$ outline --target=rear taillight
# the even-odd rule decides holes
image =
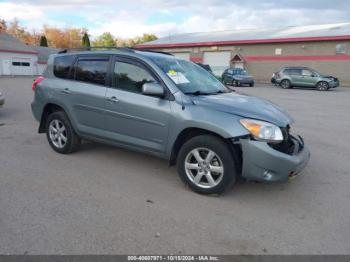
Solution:
[[[38,84],[44,80],[44,77],[42,76],[40,76],[36,78],[33,82],[32,87],[32,89],[34,92]]]

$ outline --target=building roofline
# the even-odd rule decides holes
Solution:
[[[25,54],[32,54],[36,55],[39,53],[35,51],[30,51],[18,50],[2,49],[0,49],[0,52],[4,52],[8,53],[8,52],[12,53]]]
[[[206,42],[188,43],[180,43],[158,44],[147,44],[137,45],[137,48],[141,49],[156,48],[166,48],[187,47],[210,46],[236,45],[239,44],[255,44],[278,43],[302,42],[328,41],[350,40],[350,35],[341,35],[339,36],[329,36],[307,37],[281,38],[269,39],[265,39],[243,40],[239,40],[217,41]]]

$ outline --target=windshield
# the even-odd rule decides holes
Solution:
[[[245,70],[234,70],[233,73],[235,75],[248,75],[247,71]]]
[[[314,75],[318,76],[322,75],[320,73],[314,70],[311,70]]]
[[[185,60],[177,59],[173,57],[158,57],[152,59],[158,66],[176,85],[183,93],[188,94],[202,95],[211,94],[216,94],[221,93],[228,92],[227,88],[213,75],[201,67],[191,62]]]

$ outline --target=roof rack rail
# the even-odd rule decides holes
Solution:
[[[87,51],[91,51],[95,49],[96,50],[108,50],[112,49],[124,51],[130,52],[134,52],[135,51],[131,48],[122,47],[108,46],[91,46],[93,47],[88,47],[70,48],[64,49],[59,51],[58,54],[68,53],[70,52]]]
[[[129,48],[136,51],[146,52],[157,53],[168,55],[174,56],[174,55],[168,52],[159,51],[146,49],[136,48]]]
[[[106,46],[94,46],[90,47],[86,47],[72,48],[63,49],[58,52],[58,54],[62,54],[72,52],[84,51],[103,50],[108,50],[112,49],[129,52],[133,52],[137,51],[144,52],[158,53],[162,54],[169,55],[173,56],[173,54],[167,52],[152,50],[136,48],[130,47],[132,48],[124,47]]]

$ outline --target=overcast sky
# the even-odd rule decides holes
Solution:
[[[272,27],[280,27],[296,25],[350,22],[350,0],[241,0],[237,1],[221,0],[204,0],[200,1],[192,0],[88,0],[0,0],[0,17],[9,20],[16,18],[28,29],[40,30],[43,24],[60,27],[82,27],[87,28],[93,37],[107,31],[117,37],[128,38],[147,33],[153,33],[159,36],[166,36],[181,33],[221,30]]]

